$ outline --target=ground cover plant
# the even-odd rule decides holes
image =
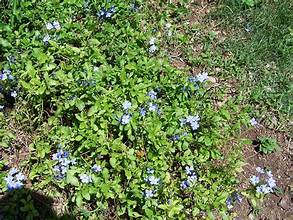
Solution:
[[[196,59],[190,58],[191,63],[208,63],[194,75],[189,69],[178,70],[172,62],[169,53],[175,45],[187,46],[191,37],[177,26],[188,13],[186,0],[175,4],[162,2],[122,1],[5,1],[1,2],[0,70],[0,133],[1,157],[0,192],[7,201],[0,210],[0,214],[7,219],[21,218],[34,219],[43,218],[44,213],[38,210],[38,205],[33,201],[36,196],[31,191],[56,199],[59,217],[68,213],[78,219],[126,219],[130,218],[161,219],[229,218],[231,206],[241,202],[244,194],[248,196],[250,192],[257,193],[256,199],[263,199],[266,189],[272,194],[276,186],[271,176],[270,183],[260,182],[254,177],[250,191],[242,194],[237,189],[238,181],[237,176],[243,167],[241,147],[245,142],[238,137],[239,131],[248,126],[257,127],[258,123],[250,109],[239,105],[241,98],[235,96],[227,97],[228,89],[223,85],[215,85],[211,64],[213,60],[211,53],[215,37],[213,31],[196,38],[204,42],[207,56]],[[192,27],[191,32],[199,32],[201,27]],[[30,137],[24,143],[24,136]]]
[[[242,71],[229,71],[225,73],[226,77],[235,77],[241,82],[238,88],[242,92],[248,97],[243,102],[247,104],[253,104],[254,110],[258,116],[264,121],[267,126],[289,133],[289,119],[292,112],[292,101],[290,98],[292,95],[292,74],[293,36],[292,27],[293,17],[291,12],[293,9],[293,5],[292,1],[286,0],[282,1],[276,0],[253,1],[247,0],[240,1],[226,0],[222,0],[219,7],[210,14],[211,18],[217,19],[219,25],[226,33],[226,39],[218,45],[221,51],[229,52],[232,60],[237,59],[233,63],[240,67]],[[263,117],[264,115],[270,117]]]

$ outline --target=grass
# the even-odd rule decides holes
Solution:
[[[292,95],[292,84],[293,54],[293,16],[292,12],[293,8],[293,2],[289,0],[262,1],[251,7],[246,6],[240,1],[224,0],[219,2],[219,6],[216,11],[209,15],[209,19],[216,19],[222,29],[229,33],[225,41],[217,45],[220,49],[233,53],[234,62],[242,69],[236,75],[229,71],[224,77],[230,78],[235,76],[239,81],[239,86],[237,89],[247,97],[244,101],[243,105],[251,104],[256,111],[259,117],[268,125],[283,131],[288,131],[288,125],[290,114],[292,114],[292,100],[289,99]]]

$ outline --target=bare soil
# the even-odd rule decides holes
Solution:
[[[275,138],[283,149],[277,152],[265,155],[256,151],[256,145],[246,145],[243,150],[244,158],[247,164],[244,166],[244,170],[239,177],[240,179],[239,191],[243,191],[249,187],[249,178],[257,173],[255,168],[258,167],[267,168],[271,170],[277,183],[277,187],[281,189],[282,194],[272,193],[265,197],[263,204],[261,204],[261,210],[257,216],[253,216],[252,212],[252,208],[248,200],[244,198],[240,204],[236,205],[233,211],[238,215],[237,219],[258,219],[262,220],[270,219],[274,220],[293,219],[293,211],[292,176],[293,172],[290,151],[291,146],[290,145],[291,139],[284,134],[266,128],[259,125],[254,129],[248,130],[243,133],[243,137],[247,138],[256,143],[259,136],[266,136]]]

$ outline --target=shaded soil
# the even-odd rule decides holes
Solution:
[[[244,132],[243,137],[247,138],[253,141],[257,140],[257,137],[262,136],[274,137],[282,147],[280,151],[266,155],[263,155],[256,151],[256,145],[247,145],[243,150],[244,158],[247,164],[243,167],[244,171],[241,173],[239,191],[242,191],[248,188],[250,184],[248,179],[252,176],[257,174],[256,167],[267,168],[271,170],[277,183],[277,187],[281,189],[282,193],[278,194],[276,193],[272,193],[266,196],[260,210],[259,214],[252,219],[271,219],[275,220],[288,219],[293,219],[292,175],[293,171],[291,162],[290,147],[291,149],[290,143],[291,139],[282,134],[275,131],[264,128],[260,124],[257,128]],[[243,199],[242,202],[234,207],[233,211],[237,213],[237,219],[248,219],[252,217],[252,207],[247,199]]]

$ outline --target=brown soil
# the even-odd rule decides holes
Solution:
[[[242,202],[234,207],[234,212],[238,215],[237,219],[270,219],[275,220],[288,219],[293,219],[292,175],[291,155],[289,151],[291,138],[290,139],[283,134],[265,128],[260,125],[254,129],[248,130],[242,136],[256,142],[258,136],[266,136],[276,138],[282,147],[280,151],[266,155],[263,155],[256,151],[256,145],[247,145],[243,150],[244,158],[247,164],[244,166],[244,170],[239,177],[240,181],[239,191],[242,191],[248,188],[250,184],[248,179],[252,176],[257,174],[256,167],[268,168],[272,171],[278,187],[284,192],[280,194],[272,193],[265,197],[263,204],[261,204],[261,210],[257,216],[253,216],[252,208],[248,200],[244,198]]]

